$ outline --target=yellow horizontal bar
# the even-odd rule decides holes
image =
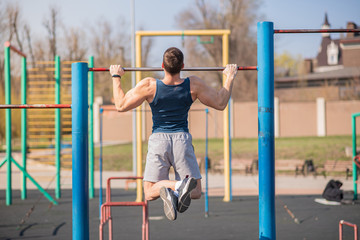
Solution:
[[[28,127],[30,127],[30,128],[34,126],[36,126],[36,128],[39,124],[44,125],[55,125],[55,121],[40,121],[42,122],[37,121],[35,122],[27,122]]]
[[[50,134],[46,135],[28,135],[28,139],[40,139],[49,138],[53,139],[55,136],[55,134]]]
[[[54,85],[55,83],[55,81],[28,81],[28,85],[51,85],[49,84]]]
[[[71,138],[73,136],[71,134],[67,134],[65,135],[65,134],[61,136],[63,137],[67,137]]]
[[[30,131],[28,132],[41,132],[45,131],[50,132],[55,132],[55,128],[33,128],[28,130]],[[63,128],[60,130],[65,131],[70,131],[73,129],[71,128]],[[42,121],[41,124],[43,124]]]
[[[62,156],[60,157],[67,158],[72,158],[72,155],[70,154],[62,154]]]
[[[33,94],[35,95],[31,95],[31,100],[34,100],[36,98],[41,98],[46,99],[50,98],[54,99],[55,97],[55,95],[53,94]]]
[[[71,81],[62,81],[61,84],[64,85],[71,85],[72,84]]]
[[[56,151],[55,150],[54,148],[31,148],[29,152],[31,155],[31,153],[42,152],[46,152],[50,154]]]
[[[88,61],[73,61],[66,60],[62,61],[62,64],[70,64],[78,62],[88,63]]]
[[[48,154],[50,155],[35,155],[29,154],[28,157],[31,158],[39,159],[40,158],[45,158],[49,159],[50,158],[55,159],[55,155],[50,153]]]
[[[55,68],[31,68],[33,69],[29,69],[26,71],[34,73],[39,72],[55,72]]]
[[[38,61],[36,62],[34,63],[36,64],[55,64],[55,61]]]
[[[56,116],[53,114],[49,115],[29,115],[28,118],[36,119],[39,118],[40,119],[41,118],[45,119],[43,118],[53,118]]]
[[[47,146],[51,144],[51,145],[54,144],[50,141],[44,142],[39,142],[33,141],[35,142],[30,142],[26,143],[31,147],[32,146],[38,146],[36,147],[43,146]],[[34,140],[36,139],[31,139]]]
[[[32,87],[28,88],[28,91],[40,91],[49,90],[54,91],[55,89],[55,87],[53,86],[49,86],[51,87],[45,87],[41,88],[37,87]]]
[[[44,74],[39,74],[37,75],[28,75],[27,78],[29,79],[44,78],[53,78],[55,77]]]
[[[27,125],[30,127],[34,126],[38,126],[39,124],[44,125],[55,125],[55,120],[53,121],[42,121],[38,122],[40,121],[32,122],[27,122]],[[70,125],[73,123],[70,121],[62,121],[62,123],[61,121],[62,125]]]
[[[137,31],[136,34],[138,36],[186,36],[199,36],[224,35],[228,35],[230,34],[230,30],[224,29],[215,29],[213,30],[188,30],[168,31]]]
[[[72,75],[70,74],[62,74],[62,76],[60,77],[64,78],[68,78],[68,79],[72,77]]]
[[[46,128],[40,127],[42,128],[36,128],[28,129],[28,132],[41,132],[45,131],[50,132],[55,132],[55,128]]]

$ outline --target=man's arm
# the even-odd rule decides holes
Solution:
[[[125,94],[121,86],[121,78],[125,73],[123,69],[120,65],[110,65],[110,75],[112,76],[113,84],[113,95],[116,109],[120,112],[125,112],[135,108],[142,104],[151,94],[151,78],[146,78],[139,82],[134,88],[130,90]],[[113,75],[119,75],[119,77]]]
[[[207,85],[205,82],[198,78],[194,78],[194,92],[196,97],[204,104],[210,107],[214,108],[218,110],[224,110],[227,105],[230,98],[234,80],[237,73],[237,68],[238,68],[236,64],[228,64],[224,70],[222,74],[226,75],[226,80],[223,87],[221,89],[217,90]]]

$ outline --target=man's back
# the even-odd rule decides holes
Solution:
[[[154,97],[150,105],[152,110],[153,120],[153,133],[158,132],[188,132],[188,112],[193,101],[191,96],[190,89],[190,82],[189,78],[185,78],[182,83],[174,85],[166,85],[163,81],[156,79],[156,92]]]

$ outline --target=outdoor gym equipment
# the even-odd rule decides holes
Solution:
[[[354,240],[358,240],[358,234],[357,225],[343,220],[342,219],[339,223],[339,240],[342,240],[343,238],[342,234],[343,230],[343,225],[346,225],[353,228],[354,230]]]
[[[111,180],[134,180],[138,179],[142,180],[142,177],[111,177],[107,179],[106,196],[106,202],[101,205],[101,210],[99,230],[99,239],[102,240],[103,238],[103,227],[105,223],[108,223],[109,234],[109,239],[113,239],[112,228],[112,222],[111,209],[112,207],[129,206],[138,206],[142,207],[143,216],[142,229],[142,240],[149,240],[149,231],[148,208],[148,204],[146,200],[139,202],[135,201],[119,202],[120,201],[112,202],[111,199]]]
[[[274,144],[274,33],[280,33],[281,30],[274,30],[272,22],[260,22],[257,24],[258,62],[258,125],[259,123],[258,136],[259,168],[259,239],[263,240],[268,239],[272,240],[276,239],[275,216],[275,203]],[[73,221],[72,236],[74,240],[89,239],[89,215],[88,192],[88,110],[88,74],[89,68],[87,63],[72,63],[72,130],[73,142],[72,147],[73,175],[73,192],[72,203]],[[295,33],[339,32],[328,30],[300,30]],[[227,50],[222,52],[228,53],[228,37],[230,30],[223,37],[223,47]],[[137,53],[137,67],[140,67],[141,59],[141,54]],[[141,45],[141,33],[136,36],[136,43]],[[137,146],[138,153],[137,156],[141,158],[141,144]],[[227,55],[223,57],[223,65],[227,65],[228,57]],[[142,174],[141,164],[138,164],[138,175]],[[227,154],[225,165],[229,163],[229,151]],[[225,126],[229,124],[228,117],[224,122]],[[137,121],[140,131],[141,129],[141,121]],[[211,32],[203,35],[216,35]],[[229,138],[228,131],[224,137]],[[228,138],[224,144],[229,144]],[[230,176],[229,171],[224,175]],[[183,33],[179,30],[178,36]],[[137,118],[141,117],[138,111]],[[355,30],[360,33],[360,28]],[[139,178],[138,184],[142,185]],[[343,32],[351,32],[344,29]],[[140,75],[136,78],[140,80]],[[225,147],[227,152],[229,147]]]

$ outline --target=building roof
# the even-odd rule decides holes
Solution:
[[[275,82],[282,83],[288,82],[305,81],[320,80],[345,79],[356,78],[360,78],[360,66],[358,67],[348,67],[336,70],[324,72],[306,74],[306,75],[297,76],[289,77],[285,77],[275,78]]]
[[[330,22],[329,24],[327,13],[325,13],[325,19],[323,25],[327,25],[330,26]]]

